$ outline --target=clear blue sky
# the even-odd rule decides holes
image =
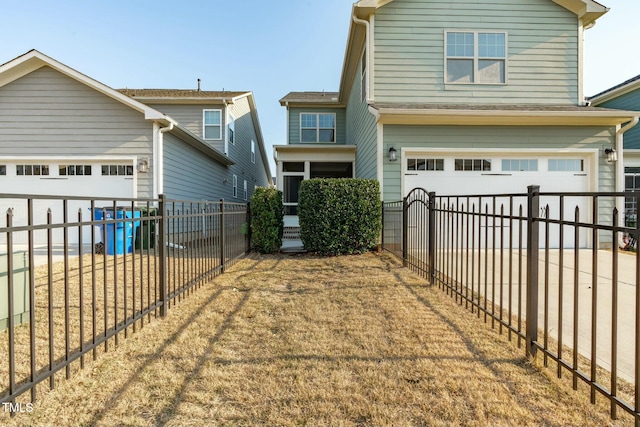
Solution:
[[[249,90],[254,92],[269,158],[273,159],[271,145],[285,144],[285,110],[277,101],[289,91],[319,90],[338,91],[340,76],[353,0],[188,0],[184,1],[148,0],[0,0],[0,64],[34,48],[79,71],[114,88],[195,88],[200,77],[203,90]],[[636,47],[640,37],[640,0],[602,0],[611,10],[585,35],[585,95],[592,95],[640,73],[640,56]]]

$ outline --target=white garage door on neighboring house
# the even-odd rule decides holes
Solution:
[[[122,198],[135,198],[135,172],[133,159],[123,160],[71,159],[40,159],[4,160],[0,158],[0,193],[42,195]],[[34,224],[44,224],[47,220],[47,210],[51,209],[53,223],[61,223],[64,219],[63,201],[59,200],[34,200]],[[24,199],[0,199],[0,211],[3,216],[0,220],[0,227],[6,224],[6,213],[9,208],[14,208],[13,225],[27,225],[27,205]],[[70,222],[77,221],[79,210],[84,220],[90,220],[90,201],[68,201],[68,218]],[[36,230],[34,236],[36,245],[47,244],[47,234],[45,230]],[[27,244],[27,234],[23,232],[15,234],[14,239],[15,244]],[[69,230],[69,243],[78,244],[77,228]],[[60,244],[63,240],[62,230],[56,230],[53,234],[54,244]],[[90,243],[91,236],[89,227],[84,227],[83,234],[84,243]],[[96,206],[108,205],[110,202],[96,202]],[[6,236],[0,236],[0,242],[6,242]]]
[[[542,192],[582,192],[591,191],[593,157],[585,152],[568,153],[561,155],[548,153],[542,154],[503,154],[480,152],[450,154],[408,151],[403,153],[403,192],[405,197],[413,188],[421,187],[429,191],[435,191],[437,195],[466,195],[526,193],[528,185],[539,185]],[[575,206],[579,207],[582,221],[591,216],[590,201],[585,198],[572,198],[565,200],[564,219],[574,219]],[[559,198],[541,198],[541,208],[548,204],[551,218],[559,218]],[[555,226],[549,231],[550,247],[557,247],[559,243],[559,228]],[[564,228],[565,246],[572,247],[574,240],[574,230],[569,227]],[[495,208],[498,213],[502,202],[506,213],[509,211],[509,199],[501,198]],[[589,246],[587,229],[581,235],[580,246]],[[526,200],[522,198],[515,202],[514,215],[517,215],[518,204],[522,204],[526,216]],[[488,209],[493,210],[492,201],[486,198],[482,203],[484,212]],[[541,231],[541,243],[544,243],[544,230]]]

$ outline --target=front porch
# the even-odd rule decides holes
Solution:
[[[274,146],[275,151],[277,170],[277,189],[283,192],[284,218],[284,232],[282,250],[287,251],[303,250],[303,246],[300,236],[300,230],[298,218],[298,193],[303,180],[315,178],[355,178],[355,160],[356,146],[351,145],[317,144]]]

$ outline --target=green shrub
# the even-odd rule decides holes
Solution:
[[[284,227],[283,220],[283,205],[282,192],[271,188],[256,188],[251,200],[251,237],[252,247],[262,253],[270,253],[277,252],[282,245],[282,240]]]
[[[382,227],[382,204],[380,198],[380,187],[378,181],[365,179],[312,179],[302,181],[299,193],[299,218],[301,230],[301,236],[305,249],[327,255],[358,253],[366,252],[377,245]]]

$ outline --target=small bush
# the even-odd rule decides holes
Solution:
[[[267,188],[256,188],[251,200],[251,237],[252,247],[262,253],[270,253],[277,252],[282,245],[282,240],[284,227],[283,218],[283,205],[282,192],[275,189]]]
[[[379,181],[366,179],[312,179],[302,181],[299,193],[299,216],[301,231],[301,236],[305,249],[327,255],[362,253],[367,251],[377,245],[382,227],[382,204],[380,198]]]

